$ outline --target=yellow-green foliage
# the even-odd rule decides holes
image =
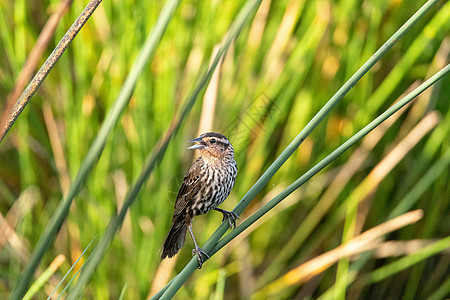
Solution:
[[[179,299],[247,299],[252,296],[272,299],[313,298],[409,299],[442,298],[450,293],[448,243],[450,213],[449,209],[450,79],[447,75],[391,120],[388,127],[381,126],[304,185],[230,244],[212,257],[178,292]],[[222,208],[232,209],[273,161],[329,99],[377,49],[423,5],[424,1],[368,0],[364,1],[298,0],[283,1],[263,0],[255,16],[243,29],[218,68],[217,99],[204,99],[202,93],[150,177],[141,189],[113,242],[106,252],[87,287],[83,299],[117,299],[123,290],[123,299],[146,299],[163,287],[190,260],[192,244],[189,238],[177,258],[160,262],[159,249],[170,226],[174,202],[184,173],[194,158],[185,141],[198,136],[203,101],[215,101],[215,110],[204,113],[214,121],[210,130],[223,132],[235,146],[239,170],[236,186]],[[58,204],[66,193],[124,82],[146,38],[159,16],[165,1],[105,1],[97,9],[43,83],[0,146],[0,299],[9,296]],[[32,282],[38,283],[35,299],[46,299],[93,238],[93,243],[57,292],[61,290],[86,260],[121,207],[127,192],[137,179],[148,154],[156,148],[181,110],[187,97],[208,67],[216,45],[221,42],[243,5],[240,1],[212,1],[183,1],[175,12],[151,62],[143,70],[127,107],[107,140],[104,150],[74,201],[59,234],[44,255]],[[425,15],[351,91],[301,145],[244,212],[238,223],[267,202],[395,102],[401,95],[449,64],[450,1],[439,1]],[[0,106],[4,106],[27,57],[40,33],[59,1],[0,1]],[[304,262],[337,247],[360,233],[409,210],[421,208],[424,213],[422,220],[387,236],[397,251],[384,257],[380,251],[339,262],[306,282],[289,281],[291,271]],[[62,19],[40,63],[41,65],[87,3],[75,0]],[[193,226],[197,241],[202,245],[220,224],[221,215],[213,212],[195,219]],[[407,148],[398,162],[391,155],[406,138]],[[65,259],[49,276],[49,266],[61,253]],[[261,293],[275,283],[278,289],[271,296]],[[358,209],[351,209],[351,201],[361,201]]]

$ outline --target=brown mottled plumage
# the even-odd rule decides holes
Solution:
[[[227,220],[231,228],[235,227],[235,222],[238,217],[234,212],[227,211],[217,208],[228,196],[231,190],[234,185],[237,173],[237,167],[234,156],[234,150],[231,144],[226,137],[219,133],[212,132],[208,132],[188,142],[196,142],[197,144],[190,147],[187,149],[199,149],[201,155],[193,164],[186,173],[175,203],[174,211],[171,228],[164,242],[161,255],[161,259],[174,256],[184,245],[187,230],[189,230],[195,246],[193,250],[193,255],[197,255],[200,269],[203,262],[202,255],[209,258],[206,252],[199,248],[194,237],[191,226],[192,219],[196,216],[203,214],[213,209],[223,213],[223,220]]]

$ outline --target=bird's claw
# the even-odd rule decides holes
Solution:
[[[211,257],[203,250],[197,247],[198,248],[193,249],[192,252],[192,254],[193,258],[196,254],[197,255],[198,265],[198,269],[201,269],[204,261],[203,260],[203,256],[204,256],[208,259]]]
[[[223,217],[222,222],[226,220],[228,221],[229,227],[233,229],[236,228],[236,220],[239,219],[239,216],[235,213],[231,211],[222,211],[223,215]]]

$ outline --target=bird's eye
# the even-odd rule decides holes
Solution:
[[[212,138],[214,139],[210,139],[210,143],[212,144],[216,142],[216,139]]]

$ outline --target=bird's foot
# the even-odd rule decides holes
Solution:
[[[222,213],[223,215],[223,217],[222,222],[226,220],[228,221],[229,227],[230,229],[236,228],[236,220],[239,219],[239,216],[235,213],[231,211],[227,211],[222,209],[217,208],[214,210],[216,210]]]
[[[201,269],[204,261],[203,260],[203,256],[205,256],[208,260],[210,257],[205,251],[198,247],[196,247],[196,248],[192,250],[192,256],[193,256],[197,255],[198,263],[198,269]]]

